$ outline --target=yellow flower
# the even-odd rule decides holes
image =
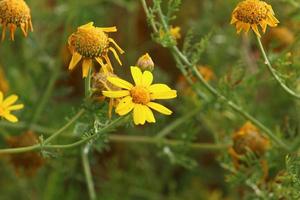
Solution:
[[[112,67],[111,62],[108,56],[108,52],[111,51],[121,66],[122,64],[117,53],[114,48],[110,46],[110,43],[114,44],[117,50],[123,55],[124,52],[116,43],[113,39],[108,37],[107,33],[111,32],[115,32],[117,31],[116,27],[106,27],[108,28],[95,27],[92,22],[89,23],[82,26],[78,27],[77,31],[70,36],[68,40],[68,44],[71,52],[72,53],[72,57],[71,61],[69,65],[69,70],[72,70],[78,63],[83,58],[82,69],[83,77],[87,77],[89,70],[92,65],[93,58],[104,68],[109,67],[103,71],[107,71],[114,72]],[[103,61],[104,58],[105,64]]]
[[[181,28],[178,26],[174,26],[176,27],[171,26],[170,29],[170,33],[175,40],[176,40],[181,38],[181,34],[180,31],[181,33]]]
[[[110,98],[121,98],[115,110],[118,115],[122,116],[127,114],[133,110],[133,120],[136,125],[140,124],[143,125],[146,121],[150,123],[156,123],[153,113],[150,108],[159,112],[166,115],[171,115],[172,111],[160,104],[153,102],[153,100],[160,99],[169,99],[176,98],[177,94],[176,90],[173,90],[164,84],[152,84],[153,80],[153,76],[151,72],[147,71],[143,72],[137,67],[131,67],[131,74],[136,85],[134,85],[126,81],[119,78],[113,77],[109,77],[108,81],[118,87],[125,89],[126,90],[112,91],[103,91],[103,95]]]
[[[30,10],[25,1],[23,0],[4,0],[0,1],[0,22],[3,26],[2,31],[2,42],[5,38],[6,32],[6,28],[8,27],[10,31],[10,39],[14,41],[14,34],[16,30],[17,27],[20,27],[25,37],[26,37],[28,33],[28,28],[32,33],[33,29],[33,26],[32,26]]]
[[[143,70],[147,70],[152,71],[154,67],[154,63],[152,59],[148,53],[145,54],[138,59],[136,66],[140,67]]]
[[[266,32],[267,24],[271,27],[276,27],[279,22],[275,17],[275,13],[270,5],[263,1],[257,0],[244,0],[237,5],[232,14],[231,24],[236,24],[237,33],[239,33],[243,30],[245,30],[245,32],[248,32],[250,28],[255,32],[258,37],[261,37],[258,28],[260,25],[264,34]]]
[[[215,75],[211,68],[207,66],[200,66],[199,65],[198,70],[207,82],[215,78]]]
[[[11,114],[11,111],[15,110],[19,110],[23,108],[25,106],[22,104],[12,105],[18,100],[18,96],[16,95],[12,95],[4,99],[3,93],[0,90],[0,117],[2,117],[9,121],[14,123],[18,121],[18,120],[15,116]]]

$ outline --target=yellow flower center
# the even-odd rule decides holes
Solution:
[[[91,58],[100,57],[104,52],[108,50],[109,41],[108,38],[107,34],[102,31],[102,30],[98,29],[95,27],[90,27],[88,28],[79,28],[76,33],[72,34],[71,39],[71,45],[75,47],[76,51],[80,54],[85,57]]]
[[[146,104],[150,102],[150,95],[149,91],[145,88],[140,86],[135,86],[137,87],[132,88],[130,92],[132,97],[133,102],[139,104]]]
[[[11,23],[16,25],[19,26],[23,23],[27,24],[26,23],[31,19],[30,12],[30,10],[26,3],[22,0],[3,0],[1,1],[0,2],[0,18],[2,22]]]
[[[238,20],[243,22],[246,23],[255,24],[259,24],[261,21],[266,19],[269,11],[267,4],[262,1],[256,0],[245,0],[239,4],[235,14],[235,16]]]

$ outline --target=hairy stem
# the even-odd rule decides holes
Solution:
[[[293,97],[297,99],[300,99],[300,94],[297,94],[284,83],[283,79],[278,76],[275,69],[273,68],[271,63],[270,62],[266,53],[259,37],[257,37],[257,41],[261,52],[264,58],[265,62],[266,65],[269,71],[273,77],[278,83],[286,93],[287,93]]]

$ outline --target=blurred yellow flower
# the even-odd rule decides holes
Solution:
[[[3,0],[1,1],[0,2],[0,22],[2,25],[2,42],[5,38],[6,32],[6,28],[9,28],[10,32],[10,39],[14,41],[14,34],[18,26],[19,27],[20,27],[25,37],[26,37],[28,33],[28,28],[32,33],[33,29],[33,26],[32,26],[30,10],[25,1],[23,0]]]
[[[113,72],[113,68],[112,67],[111,62],[108,56],[108,52],[111,51],[121,66],[122,64],[117,53],[114,48],[110,46],[110,43],[114,44],[117,50],[123,55],[124,52],[116,43],[113,39],[108,37],[107,33],[111,32],[115,32],[117,31],[116,27],[109,27],[103,28],[99,27],[95,27],[92,22],[91,22],[79,27],[78,27],[77,31],[69,37],[68,42],[69,48],[72,54],[72,58],[69,66],[69,70],[72,70],[78,63],[82,58],[83,60],[82,67],[82,71],[83,77],[87,77],[89,70],[92,65],[93,58],[100,64],[104,71],[108,71]],[[103,62],[103,58],[104,60],[106,63]]]
[[[3,69],[0,67],[0,91],[3,91],[1,92],[6,93],[9,89],[9,85],[5,76]]]
[[[24,106],[23,104],[12,105],[18,100],[18,96],[16,95],[11,95],[5,99],[4,98],[3,94],[0,90],[0,117],[2,117],[9,121],[14,123],[18,121],[18,120],[15,116],[11,114],[11,111],[18,110],[22,109]]]
[[[215,75],[211,68],[207,66],[200,66],[199,65],[198,70],[201,74],[203,77],[207,82],[215,78]]]
[[[152,59],[148,53],[147,53],[143,55],[138,59],[138,60],[136,64],[136,66],[140,67],[143,70],[147,70],[152,71],[154,68],[154,63]]]
[[[250,28],[255,32],[258,37],[261,37],[260,32],[259,34],[258,26],[261,26],[263,33],[265,33],[268,24],[271,27],[276,27],[279,22],[275,17],[275,14],[272,8],[272,6],[263,1],[257,0],[244,0],[237,5],[232,14],[232,18],[230,23],[236,25],[237,33],[239,34],[243,29],[246,33],[248,32]]]
[[[133,110],[133,120],[136,125],[142,124],[141,125],[145,124],[146,121],[150,123],[156,123],[153,113],[150,108],[159,112],[163,114],[168,115],[172,114],[172,111],[160,104],[151,101],[158,99],[171,99],[177,97],[177,91],[170,88],[164,84],[152,84],[153,80],[153,74],[149,71],[142,72],[138,67],[131,67],[131,74],[136,85],[134,85],[126,81],[116,77],[109,77],[108,80],[110,82],[114,85],[121,88],[126,90],[112,91],[103,91],[103,95],[110,98],[121,98],[116,108],[116,113],[122,116],[127,114]]]
[[[178,26],[174,26],[176,27],[171,26],[170,29],[170,33],[171,35],[175,40],[180,39],[181,39],[181,34],[180,31],[181,33],[181,28]]]

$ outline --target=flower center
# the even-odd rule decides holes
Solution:
[[[263,20],[267,18],[267,13],[268,15],[269,10],[267,6],[264,2],[257,0],[247,0],[243,2],[242,2],[238,5],[238,9],[236,10],[235,17],[239,20],[246,23],[254,24],[258,24]]]
[[[134,103],[141,104],[146,104],[150,102],[150,95],[149,91],[145,88],[140,86],[135,86],[137,87],[132,88],[130,92]]]
[[[19,26],[23,23],[27,23],[31,18],[30,14],[30,10],[26,3],[22,0],[2,0],[0,3],[0,19],[3,21],[1,22],[12,23],[18,26]]]
[[[90,28],[84,28],[78,29],[78,31],[71,36],[71,44],[75,46],[76,51],[85,57],[93,58],[101,56],[106,50],[107,52],[107,48],[109,44],[108,36],[103,31],[93,27]]]

